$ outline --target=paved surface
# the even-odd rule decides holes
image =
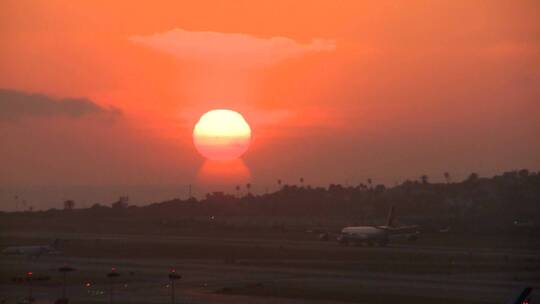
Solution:
[[[343,303],[350,299],[359,304],[364,295],[368,304],[372,295],[384,302],[385,296],[392,296],[404,303],[504,303],[513,290],[525,286],[540,288],[540,256],[538,251],[527,249],[466,248],[397,244],[386,248],[342,247],[330,242],[278,240],[263,240],[252,238],[162,237],[107,235],[76,235],[64,234],[62,238],[68,240],[76,239],[80,242],[106,241],[102,245],[121,243],[126,245],[133,243],[143,249],[156,249],[155,257],[140,259],[134,251],[133,257],[73,256],[44,256],[37,259],[5,256],[0,258],[0,272],[2,279],[0,294],[8,303],[16,303],[16,299],[23,297],[28,291],[27,285],[10,282],[11,277],[33,271],[36,275],[43,274],[50,275],[52,280],[33,282],[33,294],[44,303],[50,303],[60,295],[61,281],[56,269],[66,263],[78,269],[69,275],[68,291],[74,303],[106,303],[109,299],[110,284],[105,275],[113,265],[122,275],[115,282],[115,303],[170,303],[167,273],[172,266],[183,276],[177,287],[179,303],[248,303],[281,303],[285,304],[308,303]],[[323,258],[238,259],[231,261],[215,258],[190,258],[160,257],[159,247],[172,244],[197,250],[198,246],[212,244],[217,247],[230,246],[239,252],[254,248],[262,251],[281,246],[300,252],[317,253],[321,256],[339,251],[339,255],[330,260]],[[91,282],[91,287],[85,287],[85,282]],[[340,259],[341,254],[348,258]],[[314,300],[321,297],[327,300]]]

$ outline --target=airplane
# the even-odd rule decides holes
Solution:
[[[530,287],[525,287],[517,295],[511,298],[512,299],[507,302],[509,304],[527,304],[532,303],[531,300],[531,296],[532,288]]]
[[[340,244],[347,245],[351,244],[358,245],[367,244],[368,246],[372,246],[376,244],[380,246],[386,246],[390,240],[390,237],[397,236],[405,236],[408,240],[413,241],[417,240],[419,232],[416,225],[395,227],[394,224],[394,215],[395,207],[392,206],[388,215],[386,225],[382,226],[352,226],[343,228],[337,239]]]
[[[55,239],[51,245],[39,246],[41,245],[33,246],[14,246],[5,248],[2,252],[3,255],[18,255],[38,258],[42,255],[57,254],[60,252],[58,250],[59,240]]]

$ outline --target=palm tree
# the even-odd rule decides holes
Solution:
[[[367,182],[369,186],[370,189],[372,185],[372,180],[373,179],[369,178],[368,177]]]
[[[247,183],[246,186],[248,194],[250,194],[251,184],[249,183]]]
[[[422,182],[422,184],[428,184],[428,176],[426,175],[422,175],[420,178]]]
[[[450,176],[449,172],[444,172],[444,177],[446,181],[447,184],[451,183],[450,182]]]
[[[303,188],[304,182],[304,178],[302,177],[301,176],[299,180],[301,185]]]
[[[240,197],[240,189],[241,189],[240,185],[238,185],[234,188],[236,189],[237,197]]]
[[[277,182],[279,189],[283,188],[281,187],[282,185],[282,181],[283,180],[279,179],[278,178]]]

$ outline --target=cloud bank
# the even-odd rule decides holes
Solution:
[[[98,116],[102,118],[114,119],[121,115],[120,110],[114,107],[104,108],[85,98],[71,98],[55,99],[45,95],[21,92],[16,90],[0,89],[0,121],[14,121],[22,118],[35,117],[66,117],[77,118],[85,116]]]
[[[313,39],[310,43],[302,44],[286,37],[261,38],[242,33],[203,32],[189,31],[181,29],[174,29],[169,31],[146,36],[133,36],[129,38],[132,42],[171,54],[182,60],[190,61],[219,66],[243,68],[256,68],[271,65],[290,58],[313,52],[325,52],[334,50],[336,46],[333,40]]]

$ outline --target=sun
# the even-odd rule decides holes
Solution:
[[[241,114],[235,111],[224,109],[216,109],[205,113],[200,118],[194,127],[193,132],[193,139],[195,147],[200,154],[206,158],[212,160],[229,160],[236,159],[243,155],[249,147],[251,140],[251,129],[249,125]]]

